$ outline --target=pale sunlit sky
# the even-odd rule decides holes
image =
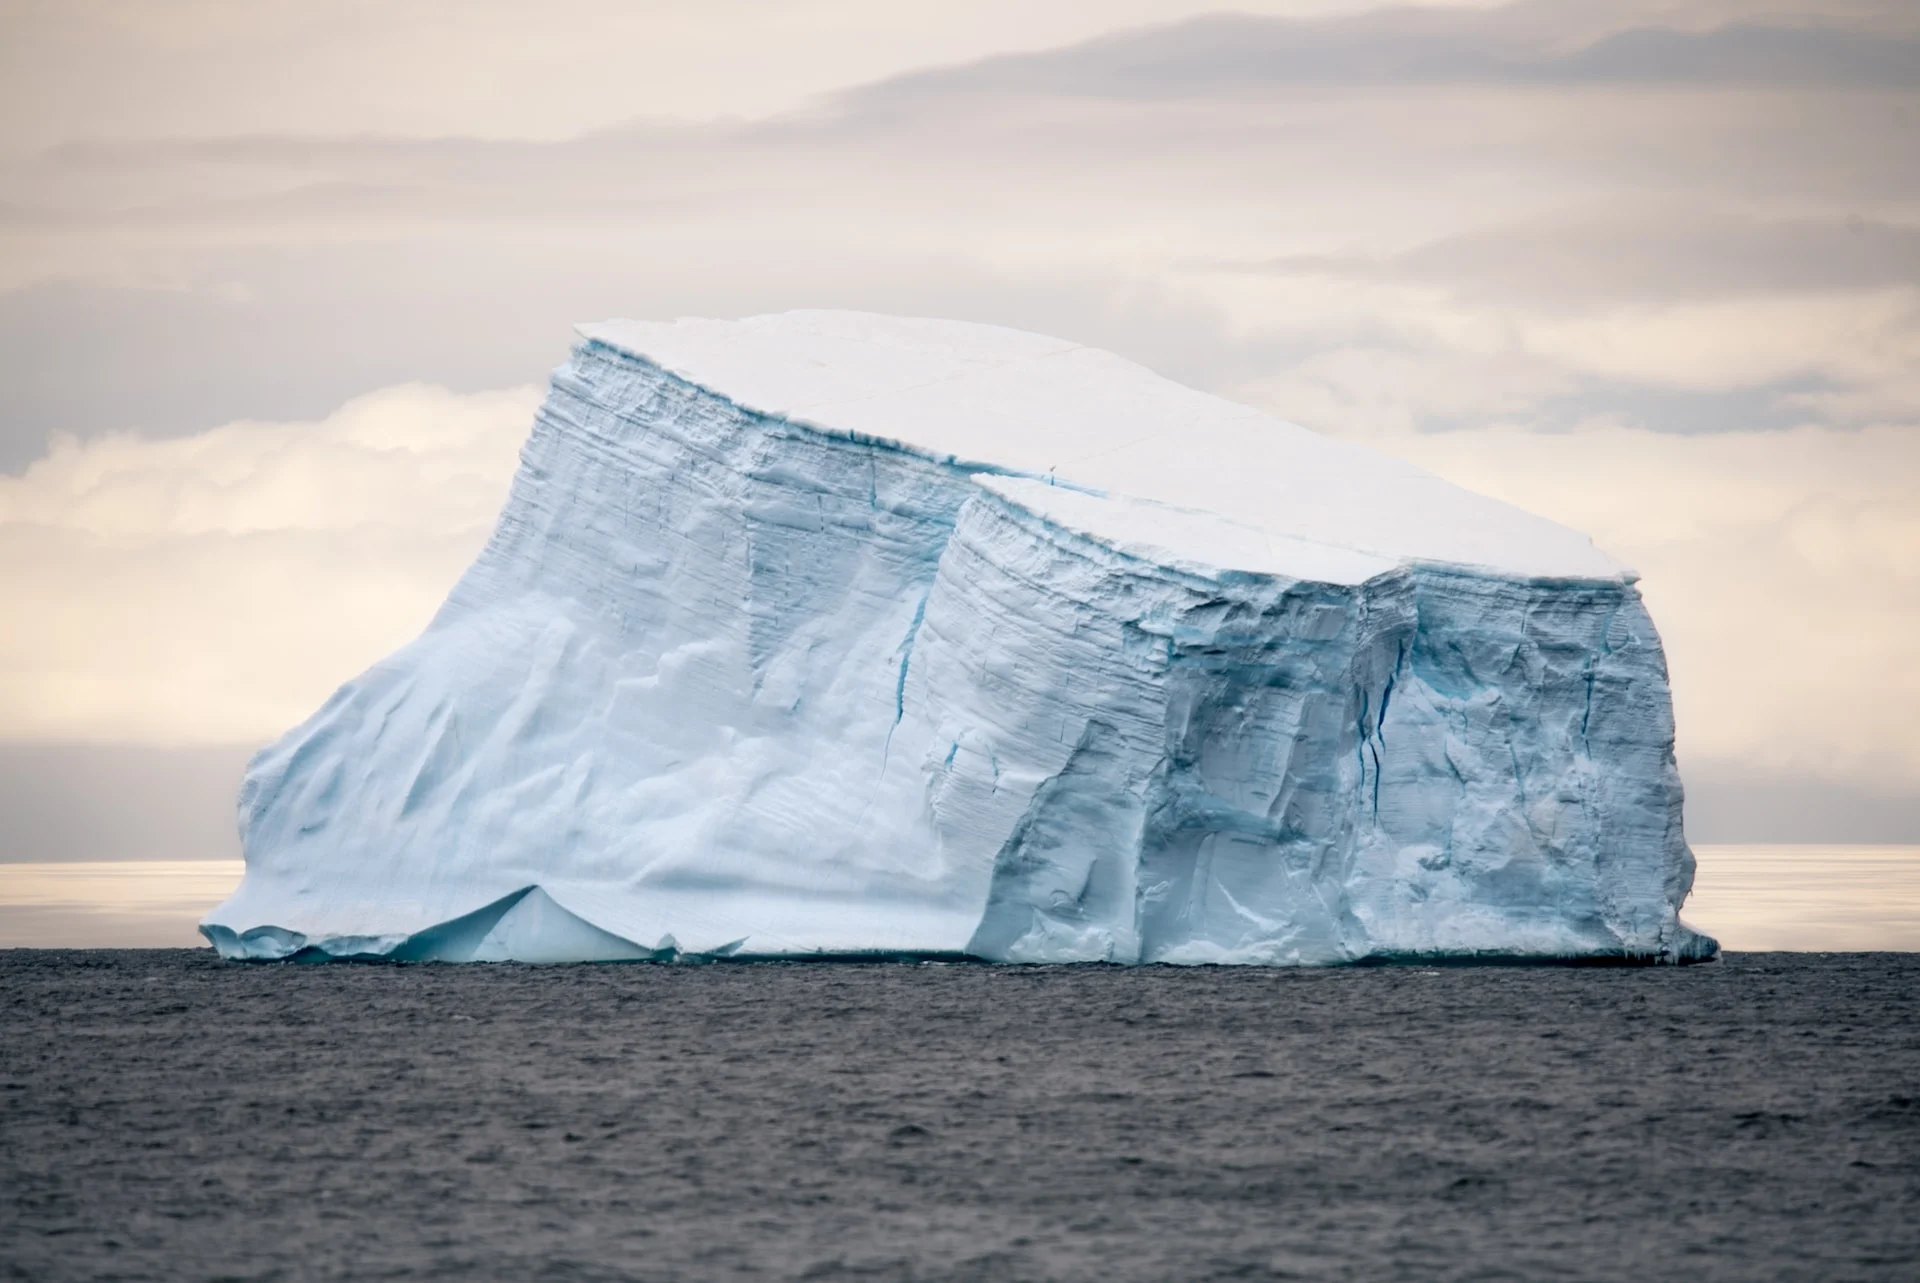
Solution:
[[[999,322],[1109,347],[1178,379],[1381,448],[1581,529],[1636,567],[1671,659],[1690,827],[1696,840],[1920,841],[1920,10],[1906,4],[1560,3],[1384,10],[1353,4],[1062,3],[694,3],[410,4],[67,1],[0,5],[0,755],[0,860],[216,854],[239,761],[421,627],[491,526],[547,370],[563,360],[575,320],[845,307]]]

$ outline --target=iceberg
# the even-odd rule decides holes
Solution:
[[[585,325],[536,420],[497,530],[421,637],[356,679],[249,765],[238,806],[247,874],[201,930],[230,959],[573,960],[961,956],[992,961],[1308,965],[1407,959],[1700,960],[1717,948],[1677,916],[1692,883],[1664,655],[1631,573],[1574,531],[1454,486],[1407,464],[1181,386],[1104,351],[1001,327],[837,312],[797,312],[740,320]]]

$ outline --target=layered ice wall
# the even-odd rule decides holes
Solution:
[[[538,417],[499,529],[424,635],[353,682],[250,766],[240,803],[248,875],[202,927],[223,955],[550,961],[684,956],[961,955],[1012,961],[1323,963],[1415,956],[1690,959],[1714,950],[1676,917],[1691,882],[1663,657],[1629,574],[1578,535],[1395,462],[1178,386],[1103,352],[997,328],[839,313],[794,313],[745,321],[589,326]]]

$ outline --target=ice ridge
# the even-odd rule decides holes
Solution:
[[[1387,460],[1167,382],[1104,352],[988,326],[800,312],[745,321],[587,327],[537,417],[498,529],[422,637],[348,684],[248,768],[239,808],[248,874],[202,929],[225,957],[562,961],[704,957],[969,956],[994,961],[1316,964],[1444,956],[1688,961],[1715,949],[1677,917],[1692,880],[1663,654],[1629,573],[1579,535]]]

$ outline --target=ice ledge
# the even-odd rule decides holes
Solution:
[[[986,492],[1047,522],[1089,538],[1135,560],[1202,575],[1235,572],[1352,587],[1401,568],[1401,562],[1310,539],[1277,534],[1207,513],[1146,500],[1100,494],[1032,479],[982,474],[973,479]]]

